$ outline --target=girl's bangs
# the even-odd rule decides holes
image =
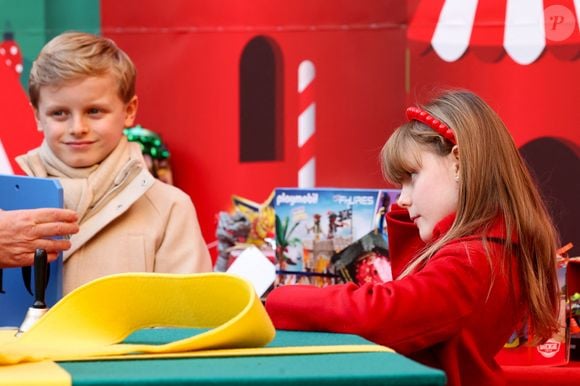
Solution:
[[[382,148],[381,153],[381,165],[384,178],[392,183],[400,184],[405,180],[409,178],[410,174],[416,171],[420,165],[420,161],[417,155],[417,148],[418,144],[410,137],[410,130],[405,130],[405,125],[396,130]]]

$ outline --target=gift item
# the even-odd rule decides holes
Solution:
[[[333,255],[331,262],[336,271],[345,282],[350,281],[360,284],[371,283],[384,283],[392,280],[392,273],[390,265],[388,245],[386,234],[382,233],[379,229],[374,229],[364,236],[341,251]]]
[[[0,209],[5,210],[44,208],[63,208],[63,192],[59,180],[24,176],[0,175]],[[33,277],[36,272],[32,267],[22,267],[18,268],[0,268],[0,327],[17,327],[21,325],[30,307],[35,301],[34,292],[39,293],[41,288],[35,288]],[[62,256],[59,255],[57,259],[49,264],[44,292],[44,299],[48,307],[54,305],[62,296]]]
[[[220,272],[225,272],[237,255],[237,251],[241,252],[242,248],[235,248],[240,243],[245,243],[249,233],[251,225],[249,219],[240,212],[229,213],[224,211],[217,214],[218,218],[216,231],[217,243],[217,258],[215,266],[215,271]]]
[[[255,246],[252,246],[245,249],[228,268],[227,273],[240,276],[250,282],[254,287],[258,296],[262,297],[267,290],[271,287],[275,280],[276,275],[274,263]]]
[[[168,184],[173,185],[173,176],[170,161],[170,153],[163,142],[159,134],[144,128],[140,124],[133,127],[125,129],[123,133],[129,141],[138,143],[140,145],[143,156],[149,170],[154,177]]]
[[[371,281],[391,280],[390,266],[388,260],[388,248],[383,224],[385,214],[398,196],[400,190],[360,189],[340,189],[322,188],[310,189],[288,188],[277,188],[274,195],[273,206],[276,216],[276,259],[278,271],[277,285],[302,283],[323,286],[350,281],[365,282]]]
[[[131,273],[106,276],[81,286],[67,295],[44,315],[30,330],[17,337],[12,330],[0,330],[0,384],[11,385],[69,385],[74,383],[66,369],[74,361],[107,361],[120,360],[127,364],[127,359],[167,359],[256,356],[339,353],[393,352],[388,348],[358,339],[352,344],[320,344],[315,341],[305,345],[282,345],[272,342],[276,331],[250,283],[236,276],[220,273],[209,273],[185,275],[150,273]],[[68,362],[60,365],[52,361]]]
[[[576,260],[568,257],[567,252],[572,246],[570,244],[557,250],[557,266],[558,283],[561,290],[560,315],[559,314],[560,330],[545,342],[538,344],[534,344],[533,333],[529,328],[527,320],[522,320],[502,349],[495,358],[500,365],[514,366],[533,365],[564,365],[568,363],[570,355],[570,323],[569,290],[570,276],[568,270],[572,260]]]
[[[271,194],[264,202],[260,204],[236,195],[232,196],[233,209],[229,212],[223,211],[218,214],[218,223],[216,231],[217,245],[217,252],[218,254],[215,266],[215,271],[220,272],[225,272],[242,252],[247,248],[255,246],[274,263],[273,241],[274,235],[274,211],[271,205],[273,194]]]

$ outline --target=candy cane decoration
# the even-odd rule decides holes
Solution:
[[[298,71],[299,114],[298,119],[298,156],[299,160],[298,183],[298,187],[307,188],[315,187],[315,168],[316,164],[314,148],[314,136],[316,129],[316,104],[314,100],[314,81],[316,74],[315,65],[309,60],[304,60],[299,64]]]
[[[6,32],[2,35],[4,40],[0,43],[0,62],[4,62],[6,66],[13,70],[18,77],[23,71],[23,59],[21,51],[18,45],[14,39],[14,34],[11,32]]]

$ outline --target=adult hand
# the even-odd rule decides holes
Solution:
[[[76,212],[67,209],[47,208],[37,209],[4,211],[0,211],[0,268],[7,267],[28,266],[33,264],[34,251],[38,248],[46,250],[49,261],[55,260],[59,252],[68,249],[71,245],[69,239],[50,239],[56,236],[67,236],[78,232],[79,228],[77,223],[78,217]]]

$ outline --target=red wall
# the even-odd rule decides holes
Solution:
[[[231,194],[236,194],[261,202],[276,186],[296,186],[298,165],[297,144],[297,118],[298,114],[297,69],[301,60],[310,59],[316,66],[317,131],[316,136],[317,186],[375,187],[384,185],[378,167],[378,151],[394,125],[399,122],[404,105],[404,64],[406,8],[398,1],[351,1],[296,0],[291,2],[279,0],[245,1],[128,0],[124,1],[102,0],[102,32],[115,40],[133,58],[139,70],[138,91],[140,98],[139,123],[160,133],[172,153],[176,185],[190,194],[196,204],[206,242],[214,240],[215,216],[219,210],[229,210]],[[262,34],[274,40],[281,48],[284,76],[284,160],[277,162],[257,162],[240,164],[238,151],[239,141],[239,61],[244,46],[253,38]]]
[[[580,97],[580,60],[558,60],[548,50],[535,62],[527,66],[516,65],[507,55],[495,62],[484,61],[469,51],[454,63],[443,62],[433,51],[423,55],[411,50],[410,61],[405,63],[407,15],[412,16],[420,0],[293,0],[101,0],[102,33],[115,39],[130,55],[138,66],[139,124],[161,133],[171,152],[176,184],[191,195],[197,206],[204,236],[208,242],[214,240],[216,212],[229,209],[231,195],[236,194],[258,201],[264,200],[275,186],[296,186],[298,166],[297,118],[300,111],[297,90],[297,66],[306,58],[316,64],[315,97],[317,107],[315,149],[318,186],[355,187],[377,187],[385,185],[379,173],[377,157],[380,147],[393,128],[403,120],[404,107],[436,89],[454,86],[473,89],[498,110],[521,149],[533,153],[530,159],[550,191],[548,203],[563,220],[565,241],[576,232],[578,213],[578,156],[580,145],[580,129],[575,111]],[[248,41],[259,35],[270,37],[280,48],[283,76],[283,159],[275,162],[239,163],[239,57]],[[0,65],[0,84],[1,138],[10,159],[38,144],[41,140],[24,92],[16,76]],[[544,136],[556,140],[555,150],[562,148],[561,160],[546,153],[554,143],[537,144]],[[407,75],[411,91],[407,93],[405,82]],[[565,191],[570,198],[555,197]]]
[[[498,62],[486,62],[469,52],[457,61],[449,63],[442,60],[431,50],[426,55],[414,55],[411,59],[411,73],[412,95],[423,95],[435,89],[447,87],[460,87],[470,89],[477,93],[495,109],[505,122],[519,147],[534,139],[545,136],[561,138],[580,147],[580,124],[574,113],[580,100],[580,60],[561,60],[556,58],[548,51],[534,63],[524,66],[517,64],[506,55]]]

